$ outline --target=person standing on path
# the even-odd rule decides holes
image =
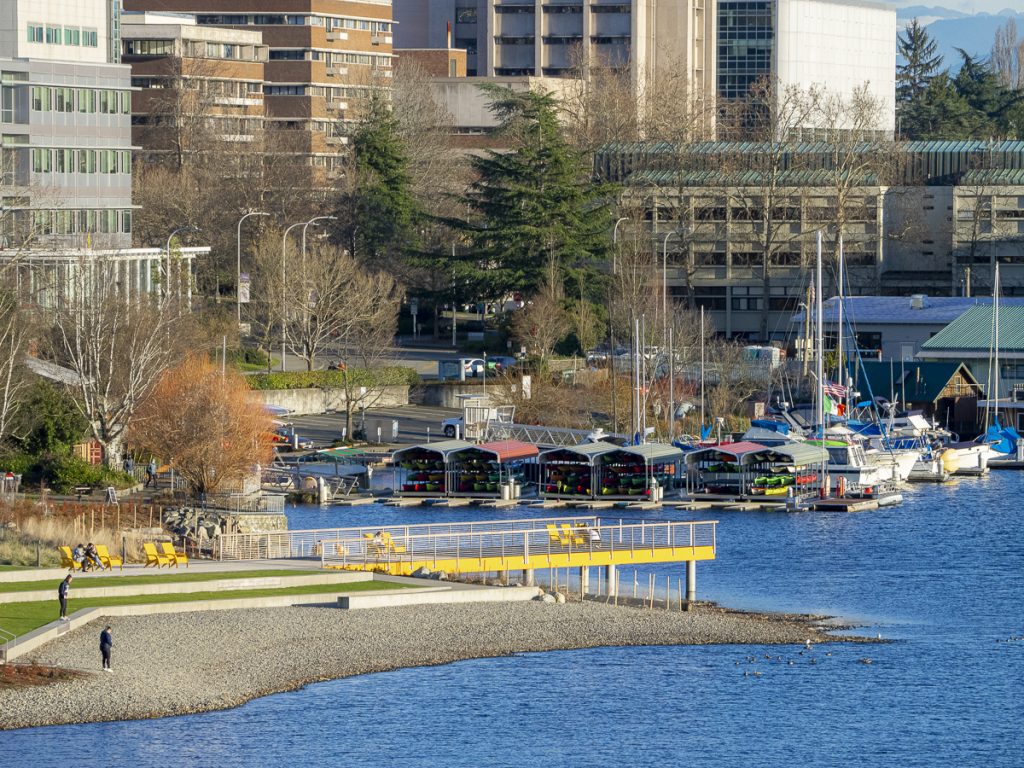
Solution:
[[[148,488],[151,482],[156,489],[156,476],[157,466],[155,458],[152,458],[146,468],[146,479],[144,487]]]
[[[66,616],[67,608],[67,600],[70,586],[73,576],[69,573],[61,583],[58,589],[58,595],[60,606],[60,620],[68,621]]]
[[[111,672],[110,661],[111,657],[112,641],[111,626],[107,625],[100,635],[100,648],[102,659],[102,666],[104,671]]]

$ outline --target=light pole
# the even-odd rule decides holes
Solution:
[[[663,291],[662,300],[663,332],[662,343],[667,344],[667,338],[668,318],[667,311],[667,298],[668,294],[667,285],[667,247],[669,239],[673,236],[679,237],[681,233],[677,230],[673,230],[665,234],[663,241],[663,264],[662,275]]]
[[[629,217],[621,217],[616,222],[613,228],[613,255],[612,274],[616,274],[617,270],[617,250],[618,228],[620,224],[629,220]]]
[[[199,232],[198,228],[191,225],[174,229],[170,234],[167,240],[166,247],[166,261],[165,284],[165,300],[169,301],[170,297],[171,253],[171,242],[176,234],[186,232]]]
[[[269,213],[257,211],[253,211],[245,214],[239,219],[237,227],[237,259],[236,282],[236,290],[237,322],[241,325],[241,296],[240,292],[241,280],[241,226],[245,219],[251,216],[269,216]]]
[[[286,372],[286,315],[287,311],[286,284],[286,250],[288,233],[295,228],[306,224],[309,222],[299,222],[287,227],[284,232],[282,240],[282,258],[281,281],[282,298],[281,317],[281,371]]]
[[[315,217],[306,222],[303,226],[302,233],[301,250],[303,269],[304,274],[304,270],[306,247],[306,233],[308,226],[317,222],[325,220],[337,220],[337,216],[318,216],[320,217]]]

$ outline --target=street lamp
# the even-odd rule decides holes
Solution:
[[[668,325],[667,304],[667,298],[668,294],[667,285],[667,247],[669,239],[673,236],[680,237],[680,232],[676,229],[665,234],[663,238],[663,259],[662,280],[663,286],[662,304],[663,326],[663,334],[662,343],[667,345],[667,329]]]
[[[165,285],[165,299],[169,301],[170,295],[171,256],[171,242],[176,234],[187,232],[200,232],[199,228],[191,225],[177,228],[171,232],[167,240],[166,247],[166,262]]]
[[[323,220],[337,220],[337,216],[319,216],[311,219],[304,224],[302,232],[301,250],[303,269],[304,270],[306,247],[306,230],[310,225]]]
[[[281,320],[281,372],[286,371],[286,307],[287,303],[286,292],[286,254],[287,238],[290,231],[297,227],[306,225],[309,222],[299,222],[287,227],[284,232],[282,240],[282,258],[281,281],[282,297]]]
[[[241,226],[245,219],[251,216],[269,216],[269,213],[257,211],[253,211],[245,214],[239,219],[237,227],[237,260],[236,283],[236,294],[237,316],[238,323],[241,324],[241,296],[240,292],[241,278]]]
[[[614,275],[617,271],[617,246],[618,226],[629,219],[628,217],[621,217],[616,222],[613,228],[613,259],[612,272]]]

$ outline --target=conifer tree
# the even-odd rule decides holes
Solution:
[[[920,98],[931,80],[937,74],[943,58],[937,54],[937,44],[915,17],[907,27],[904,34],[898,34],[897,39],[898,54],[906,62],[897,65],[897,75],[896,98],[898,104],[906,104]]]
[[[494,86],[484,88],[492,99],[490,108],[500,121],[500,130],[511,146],[505,151],[490,151],[472,162],[477,177],[465,199],[471,217],[461,224],[479,270],[481,292],[493,298],[512,291],[532,294],[546,281],[565,280],[597,287],[595,261],[604,257],[609,246],[610,216],[607,188],[591,183],[589,170],[582,156],[567,145],[559,127],[556,102],[551,93],[521,92]]]

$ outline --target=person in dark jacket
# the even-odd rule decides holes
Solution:
[[[58,597],[60,605],[60,620],[68,621],[66,616],[67,606],[67,600],[70,586],[73,576],[69,573],[61,583],[58,589]]]
[[[103,670],[108,672],[112,671],[110,666],[112,643],[111,625],[107,625],[100,635],[100,648],[102,659]]]

